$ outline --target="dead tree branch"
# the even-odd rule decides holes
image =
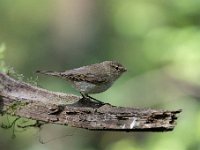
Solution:
[[[5,74],[0,73],[0,112],[10,114],[16,116],[28,118],[39,121],[43,121],[47,123],[52,123],[56,124],[67,125],[75,127],[88,129],[95,130],[106,130],[129,131],[169,131],[173,130],[176,124],[177,117],[176,115],[182,111],[180,110],[173,111],[169,111],[146,109],[140,109],[120,107],[113,106],[109,104],[101,105],[74,95],[55,92],[52,92],[14,79]]]

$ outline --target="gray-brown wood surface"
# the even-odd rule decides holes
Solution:
[[[81,97],[70,94],[67,94],[49,91],[14,79],[5,74],[0,73],[0,111],[3,113],[11,114],[11,115],[23,117],[48,123],[67,125],[75,127],[96,130],[106,130],[129,131],[169,131],[173,130],[176,124],[177,114],[181,112],[181,110],[170,111],[166,110],[141,109],[120,107],[113,106],[109,104],[104,104],[104,105],[93,102],[88,99],[81,99]]]

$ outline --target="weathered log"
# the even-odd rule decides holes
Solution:
[[[119,107],[113,106],[109,104],[101,104],[94,102],[89,99],[82,99],[81,97],[70,94],[66,94],[62,93],[49,91],[14,79],[5,74],[0,73],[0,112],[10,114],[16,116],[28,118],[35,120],[42,121],[46,123],[51,123],[58,124],[67,125],[75,127],[88,129],[95,130],[106,130],[129,131],[169,131],[173,130],[176,124],[177,114],[181,112],[181,110],[171,111],[160,110],[146,109],[139,109],[133,108]]]

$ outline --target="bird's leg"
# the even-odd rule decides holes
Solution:
[[[87,99],[87,97],[84,93],[80,92],[81,95],[83,99]]]
[[[92,97],[87,94],[86,93],[86,97],[87,97],[101,104],[105,104],[105,103],[96,99]]]
[[[83,94],[81,91],[80,93],[84,99],[88,99],[89,98],[101,104],[106,104],[92,97],[87,94]]]

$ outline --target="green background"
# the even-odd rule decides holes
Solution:
[[[37,70],[54,70],[61,71],[107,60],[116,60],[122,63],[128,70],[108,91],[93,96],[103,101],[119,106],[175,110],[180,109],[184,110],[179,116],[178,123],[173,132],[161,133],[136,133],[102,132],[90,131],[68,127],[55,125],[45,125],[40,131],[37,129],[28,129],[24,131],[17,129],[15,139],[11,139],[12,131],[0,129],[0,149],[5,150],[17,149],[24,150],[40,150],[53,149],[62,150],[66,149],[73,150],[147,150],[195,150],[200,149],[200,74],[200,1],[196,0],[103,0],[99,1],[91,0],[44,0],[40,1],[32,0],[0,0],[0,43],[4,43],[6,47],[4,54],[4,60],[7,65],[14,68],[17,73],[24,75],[24,80],[34,80],[38,77],[34,72]],[[80,95],[70,85],[58,79],[45,76],[39,76],[37,82],[42,87],[54,91],[58,91]],[[55,139],[43,145],[38,141],[39,137],[44,140]],[[0,123],[7,121],[6,116],[2,116],[0,119]],[[66,135],[68,135],[62,138],[54,139]]]

